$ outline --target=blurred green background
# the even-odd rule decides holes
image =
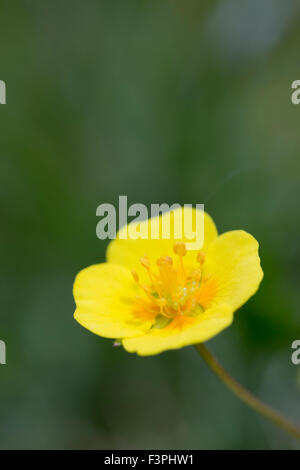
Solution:
[[[203,203],[216,222],[220,232],[242,228],[258,238],[265,277],[259,292],[237,314],[233,326],[209,342],[209,347],[234,376],[265,400],[300,424],[300,368],[291,363],[291,342],[300,338],[300,253],[299,249],[300,145],[300,107],[291,104],[291,82],[300,78],[299,65],[300,29],[300,6],[297,0],[228,0],[224,1],[140,0],[32,1],[1,2],[0,54],[0,78],[7,83],[7,105],[0,105],[1,203],[1,299],[0,338],[7,344],[7,365],[0,367],[0,448],[216,449],[299,449],[297,442],[246,408],[218,382],[192,347],[147,358],[131,355],[83,329],[73,319],[72,283],[75,275],[81,268],[104,260],[107,243],[96,239],[96,207],[103,202],[117,203],[119,194],[128,195],[128,203]]]

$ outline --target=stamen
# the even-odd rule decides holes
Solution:
[[[197,261],[201,266],[204,263],[205,259],[205,253],[201,252],[200,251],[197,255]]]
[[[151,298],[152,291],[151,288],[146,285],[141,285],[141,286],[146,293],[150,295]]]
[[[173,249],[174,253],[178,255],[180,260],[181,276],[183,282],[185,282],[186,278],[186,275],[182,258],[185,256],[187,252],[185,244],[183,242],[179,242],[174,244]]]
[[[160,299],[156,299],[156,304],[159,306],[161,315],[165,315],[164,311],[164,307],[165,307],[167,303],[166,299],[162,298],[158,298]]]
[[[172,258],[171,258],[167,256],[163,257],[161,257],[157,260],[157,264],[159,267],[168,266],[172,266],[173,262]]]
[[[173,249],[174,253],[181,257],[186,255],[187,252],[185,244],[186,243],[180,242],[174,244]]]
[[[134,270],[132,270],[131,273],[134,279],[138,284],[139,282],[139,277],[136,271]]]
[[[140,261],[143,267],[147,269],[147,270],[150,269],[150,265],[151,265],[149,257],[145,254],[144,256],[140,258]]]
[[[147,271],[151,284],[153,284],[155,283],[155,279],[157,279],[157,277],[155,273],[151,270],[151,263],[149,257],[145,254],[144,256],[140,258],[140,261],[142,265]]]
[[[192,269],[184,266],[183,258],[187,253],[186,245],[182,242],[174,243],[173,250],[178,257],[178,262],[173,264],[173,259],[168,256],[162,256],[156,260],[157,269],[151,266],[150,258],[146,254],[140,258],[140,262],[147,272],[149,277],[150,282],[143,284],[140,283],[138,273],[133,269],[132,274],[133,278],[144,292],[145,299],[136,299],[138,307],[141,311],[153,316],[160,315],[171,320],[181,316],[188,317],[197,314],[204,309],[208,308],[215,294],[216,289],[213,284],[207,286],[208,276],[203,279],[202,272],[202,266],[205,260],[205,254],[202,252],[198,252],[197,257],[198,267]]]
[[[197,279],[195,280],[200,281],[202,276],[202,270],[199,268],[197,269],[194,271],[193,272],[193,276]]]
[[[140,285],[140,286],[144,291],[147,296],[152,302],[154,301],[153,292],[153,291],[149,286],[145,285]]]

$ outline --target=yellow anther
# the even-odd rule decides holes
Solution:
[[[199,268],[193,271],[193,278],[194,276],[197,280],[201,279],[202,273],[201,269]]]
[[[140,281],[138,273],[134,270],[131,271],[133,278],[139,286],[143,292],[143,296],[136,298],[136,303],[138,311],[144,312],[152,318],[159,318],[162,316],[168,319],[172,319],[183,315],[186,316],[198,314],[201,309],[204,310],[209,306],[215,294],[215,288],[213,283],[207,281],[210,279],[209,275],[204,277],[202,264],[205,262],[205,253],[202,252],[194,253],[198,263],[194,268],[184,266],[184,257],[187,253],[186,245],[182,242],[178,242],[173,244],[173,251],[177,256],[175,259],[169,256],[162,256],[156,260],[156,268],[154,258],[152,265],[148,254],[143,255],[140,259],[142,266],[146,269],[149,280],[144,284]]]
[[[185,256],[187,252],[186,248],[185,243],[181,242],[178,242],[174,244],[173,249],[174,253],[178,255],[179,256]]]
[[[199,252],[197,255],[197,261],[200,265],[204,263],[205,259],[205,254],[203,252]]]
[[[144,255],[144,256],[140,258],[140,261],[143,267],[147,269],[150,269],[150,261],[148,256],[146,255]]]
[[[145,292],[150,295],[152,294],[152,291],[150,287],[146,285],[143,284],[142,287]]]
[[[167,256],[163,257],[160,257],[157,261],[157,265],[161,267],[164,266],[172,266],[173,262],[172,258],[171,258]]]
[[[132,270],[131,273],[134,279],[138,284],[139,282],[139,277],[136,271],[134,270]]]

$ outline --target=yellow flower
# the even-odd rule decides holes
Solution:
[[[253,236],[242,230],[230,231],[218,236],[216,227],[211,217],[204,212],[204,245],[200,252],[186,250],[188,239],[176,240],[172,229],[169,239],[123,239],[122,235],[127,228],[121,229],[117,238],[109,244],[107,252],[107,262],[91,266],[83,270],[77,275],[74,285],[74,296],[77,307],[74,316],[81,325],[96,334],[104,337],[117,339],[128,352],[135,352],[142,356],[157,354],[163,351],[203,342],[213,337],[232,323],[234,311],[242,305],[256,292],[263,277],[258,251],[258,243]],[[159,217],[139,223],[139,228],[152,228],[155,224],[160,234],[164,218],[170,215],[164,214]],[[184,218],[187,211],[192,211],[192,219],[196,219],[196,209],[186,208],[179,208],[171,214],[171,227],[178,222],[178,210]]]

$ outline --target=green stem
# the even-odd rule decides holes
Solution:
[[[195,346],[195,347],[199,353],[211,369],[228,388],[241,400],[257,412],[295,437],[300,440],[300,428],[279,414],[269,406],[265,404],[246,389],[230,376],[215,358],[202,343]]]

